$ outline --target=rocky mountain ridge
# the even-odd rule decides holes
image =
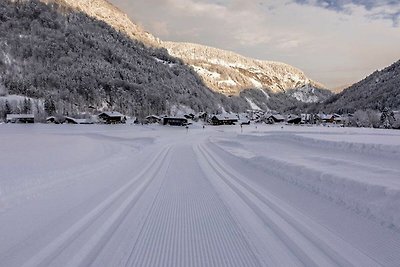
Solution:
[[[259,60],[245,57],[233,52],[196,44],[188,43],[162,42],[162,46],[166,48],[171,55],[180,58],[189,65],[191,65],[194,69],[203,79],[209,87],[226,95],[239,95],[241,91],[248,89],[259,89],[265,91],[265,93],[279,93],[288,91],[306,86],[310,86],[316,88],[324,88],[323,85],[317,83],[308,78],[302,71],[285,63]],[[307,99],[311,102],[316,102],[317,99]],[[300,97],[298,100],[303,101]]]

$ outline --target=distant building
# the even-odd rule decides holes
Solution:
[[[118,112],[112,111],[114,112],[104,112],[98,115],[98,118],[103,122],[107,124],[114,124],[125,123],[126,121],[126,116]]]
[[[93,121],[90,119],[80,119],[69,117],[65,117],[65,121],[63,122],[70,124],[93,124]]]
[[[344,118],[341,115],[337,114],[318,114],[319,121],[322,123],[335,123],[340,124],[344,122]]]
[[[284,122],[285,120],[285,119],[282,115],[278,114],[268,114],[270,115],[266,115],[264,121],[267,123],[271,124]]]
[[[34,123],[34,115],[32,114],[7,114],[6,117],[6,122],[9,123]]]
[[[235,125],[238,121],[238,120],[237,116],[229,114],[223,114],[221,115],[213,115],[210,120],[212,125]]]
[[[289,115],[287,119],[287,123],[292,124],[300,124],[302,120],[303,119],[299,116],[295,115]]]
[[[146,119],[146,123],[151,124],[155,123],[159,123],[161,120],[162,119],[158,116],[154,115],[150,115],[145,118]]]
[[[188,113],[190,114],[186,114],[183,116],[187,119],[194,120],[195,116],[193,113]]]
[[[55,116],[51,116],[46,118],[46,122],[49,123],[60,124],[59,120]]]
[[[200,120],[206,121],[207,120],[207,116],[208,116],[207,112],[200,112],[195,116]]]
[[[188,125],[188,119],[187,119],[184,117],[166,117],[162,118],[162,123],[163,125],[180,126],[184,126]]]

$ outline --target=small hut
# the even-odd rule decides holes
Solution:
[[[7,114],[6,117],[6,122],[9,123],[34,123],[34,115],[32,114]]]
[[[236,125],[234,124],[238,122],[238,120],[237,116],[229,114],[224,114],[220,115],[213,115],[211,118],[211,124],[214,125]]]
[[[184,117],[165,117],[162,119],[162,123],[163,125],[180,126],[184,126],[188,125],[188,120]]]
[[[114,124],[125,123],[126,121],[126,116],[125,116],[119,112],[113,111],[111,112],[104,112],[98,115],[98,118],[103,122],[107,124]]]

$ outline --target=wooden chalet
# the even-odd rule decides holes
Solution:
[[[285,120],[285,119],[282,115],[278,114],[270,114],[266,116],[264,121],[267,123],[271,124],[284,122]]]
[[[200,120],[206,121],[208,116],[207,112],[201,112],[197,114],[196,117]]]
[[[154,115],[150,115],[145,118],[146,119],[146,123],[150,124],[159,123],[161,120],[162,119],[158,116]]]
[[[79,119],[71,117],[65,117],[64,123],[73,124],[93,124],[93,121],[90,119]]]
[[[335,123],[340,124],[344,122],[344,120],[342,116],[338,114],[318,114],[318,115],[320,122],[325,123]]]
[[[195,115],[192,113],[188,113],[190,114],[186,114],[183,116],[187,119],[194,120],[195,119]]]
[[[188,125],[188,119],[187,119],[184,117],[166,117],[162,118],[162,123],[163,125],[180,126],[184,126]]]
[[[6,117],[6,122],[9,123],[33,123],[35,122],[34,115],[32,114],[7,114]]]
[[[293,115],[289,115],[287,121],[287,123],[292,124],[300,124],[302,120],[300,116]]]
[[[98,117],[103,123],[110,124],[114,124],[125,123],[126,121],[126,116],[118,112],[112,111],[114,112],[104,112],[98,115]]]
[[[62,124],[66,122],[66,117],[64,116],[51,116],[46,118],[46,123],[52,124],[50,123],[57,124]]]
[[[223,115],[213,115],[210,120],[212,125],[235,125],[238,121],[238,120],[237,116],[229,114],[225,114]]]

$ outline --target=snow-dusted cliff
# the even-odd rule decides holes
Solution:
[[[193,67],[195,71],[199,74],[210,88],[228,95],[239,95],[240,92],[246,89],[260,89],[275,93],[287,92],[291,90],[305,87],[310,90],[300,90],[292,95],[301,102],[316,102],[320,101],[319,97],[314,92],[313,88],[323,88],[323,86],[311,80],[300,70],[290,65],[278,62],[264,61],[248,58],[232,52],[196,44],[168,42],[162,42],[162,46],[166,48],[172,56],[180,58]]]

